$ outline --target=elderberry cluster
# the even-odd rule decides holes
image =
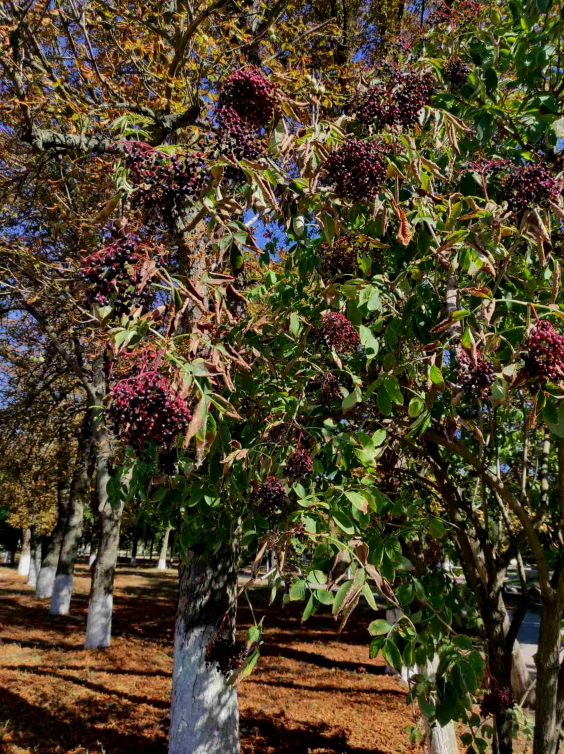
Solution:
[[[205,663],[207,668],[213,665],[227,678],[232,672],[241,668],[247,651],[247,646],[245,642],[235,640],[231,638],[214,637],[209,643],[206,648],[205,657]]]
[[[360,343],[359,335],[356,329],[346,317],[342,313],[336,312],[329,312],[322,315],[322,322],[315,332],[317,339],[322,342],[328,347],[339,353],[349,353],[355,350]]]
[[[135,292],[141,281],[140,273],[134,268],[142,256],[136,252],[136,243],[134,237],[126,236],[117,240],[95,253],[81,260],[81,279],[88,284],[86,296],[90,304],[95,304],[101,306],[112,304],[115,312],[118,316],[129,312],[134,304],[140,305],[147,302],[150,297],[149,290],[144,293]]]
[[[381,186],[386,176],[386,168],[380,155],[374,145],[350,138],[340,148],[330,154],[324,165],[323,176],[328,183],[334,186],[337,194],[354,202],[365,202],[373,200],[378,194]]]
[[[236,159],[257,160],[263,151],[259,129],[247,125],[234,108],[230,107],[222,107],[215,112],[218,125],[218,150],[220,154],[234,157]]]
[[[333,401],[342,401],[342,394],[340,388],[341,383],[333,373],[329,372],[323,376],[320,387],[320,404],[329,410]]]
[[[450,82],[453,87],[461,88],[466,84],[471,71],[470,66],[465,63],[459,58],[451,58],[445,66],[444,71],[446,79]]]
[[[193,201],[198,199],[207,182],[208,177],[205,164],[199,151],[190,155],[177,155],[171,156],[142,142],[131,142],[126,157],[126,164],[138,188],[134,196],[135,201],[144,206],[166,212],[173,210],[181,196]]]
[[[466,352],[460,350],[458,354],[459,371],[458,376],[459,381],[463,389],[468,392],[475,390],[483,397],[489,393],[492,384],[494,380],[494,367],[492,362],[484,358],[478,350],[476,356],[476,363],[475,365]]]
[[[318,250],[321,257],[320,267],[322,274],[329,276],[333,276],[341,274],[354,274],[358,265],[358,254],[361,250],[350,235],[344,235],[337,238],[331,243],[322,243]]]
[[[110,394],[112,400],[109,413],[117,431],[126,443],[142,451],[150,441],[161,447],[170,448],[178,435],[186,429],[191,418],[188,406],[185,401],[167,378],[156,372],[146,372],[131,378],[122,380],[115,385]]]
[[[246,68],[234,72],[226,80],[222,88],[218,104],[220,108],[230,108],[236,111],[243,120],[255,126],[264,126],[272,119],[277,109],[280,97],[277,85],[268,80],[260,71],[254,68]]]
[[[441,550],[440,545],[435,539],[431,539],[428,544],[423,553],[423,559],[426,566],[430,568],[434,568],[438,563],[440,558]]]
[[[353,104],[353,108],[356,114],[356,120],[366,127],[376,123],[378,127],[391,126],[411,126],[415,124],[423,107],[429,103],[433,90],[432,82],[429,76],[418,74],[414,72],[402,73],[393,66],[382,69],[383,81],[369,89],[357,98]]]
[[[251,504],[255,510],[263,516],[267,516],[274,511],[284,506],[287,500],[286,493],[283,486],[278,478],[274,476],[270,476],[252,492],[251,498]]]
[[[514,166],[502,184],[502,198],[508,203],[508,208],[518,214],[522,214],[534,204],[542,206],[546,205],[549,200],[557,198],[561,190],[558,181],[551,177],[546,165],[530,163],[522,166]]]
[[[527,340],[524,358],[525,363],[524,371],[530,382],[540,381],[544,383],[547,379],[555,383],[564,377],[564,336],[558,333],[547,319],[539,321],[533,328]]]
[[[286,460],[285,469],[287,476],[295,479],[310,475],[313,471],[313,460],[305,450],[298,448],[295,452],[288,456]]]
[[[515,706],[515,703],[512,699],[508,690],[504,688],[498,683],[494,683],[484,695],[480,705],[480,711],[482,718],[486,718],[497,715],[502,714]]]

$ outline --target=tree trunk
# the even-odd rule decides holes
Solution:
[[[132,545],[131,552],[130,565],[136,566],[137,562],[137,557],[139,538],[139,531],[138,526],[135,526],[133,534]]]
[[[41,537],[32,531],[30,545],[30,564],[28,578],[26,583],[31,586],[36,587],[40,569],[41,568],[42,550],[42,546]]]
[[[485,629],[487,645],[487,656],[489,664],[489,671],[493,681],[498,684],[504,689],[511,690],[511,655],[507,656],[505,650],[505,639],[506,635],[505,620],[507,615],[498,591],[498,594],[489,595],[487,603],[481,611]],[[513,741],[511,720],[506,711],[495,715],[494,725],[495,729],[494,747],[493,748],[494,754],[513,754]]]
[[[154,545],[155,536],[153,531],[151,536],[150,545],[149,559],[149,563],[152,563],[153,559]]]
[[[238,754],[240,750],[239,741],[239,712],[236,686],[228,686],[223,675],[214,667],[207,668],[205,664],[206,647],[221,625],[234,632],[237,582],[237,555],[235,543],[224,545],[216,554],[205,556],[192,555],[190,562],[181,566],[179,599],[176,623],[169,754]],[[225,618],[231,610],[231,618],[228,624]]]
[[[23,530],[22,541],[22,548],[18,565],[18,575],[29,576],[31,555],[31,528],[27,528]]]
[[[536,700],[533,754],[557,754],[559,743],[561,721],[558,715],[558,680],[560,664],[559,657],[562,607],[556,600],[554,604],[544,602],[539,631],[538,649],[536,655],[537,676],[536,683]]]
[[[68,515],[66,528],[60,552],[50,609],[50,615],[65,615],[69,613],[73,587],[73,574],[83,527],[84,500],[88,490],[89,482],[89,472],[88,465],[93,441],[92,434],[91,417],[86,415],[82,426],[70,490]]]
[[[96,560],[97,556],[99,541],[98,543],[98,538],[93,536],[90,544],[89,561],[89,568],[92,568]]]
[[[85,648],[94,648],[109,647],[111,640],[111,631],[113,607],[113,584],[119,549],[119,535],[124,503],[123,497],[112,505],[107,490],[110,479],[109,465],[111,450],[111,437],[100,412],[94,418],[94,444],[96,463],[96,483],[100,539],[96,561],[93,566],[85,644]],[[93,366],[93,381],[100,405],[106,393],[106,384],[103,361],[100,357]]]
[[[56,576],[58,563],[67,522],[70,493],[70,486],[66,479],[61,479],[58,484],[58,513],[57,522],[53,531],[47,543],[46,550],[41,565],[36,588],[36,597],[43,599],[50,599],[53,593],[54,584]]]
[[[163,571],[167,569],[167,558],[168,544],[170,533],[173,527],[167,527],[164,534],[161,546],[157,568],[157,570]]]

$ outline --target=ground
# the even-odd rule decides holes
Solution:
[[[32,589],[12,569],[0,567],[0,754],[166,754],[176,587],[176,572],[160,573],[153,569],[120,567],[116,578],[114,636],[111,649],[83,651],[89,581],[86,567],[80,565],[71,617],[50,618],[44,603],[34,598]],[[298,609],[277,605],[269,609],[257,605],[257,619],[265,615],[265,642],[261,659],[253,675],[240,685],[242,754],[396,754],[422,750],[409,744],[406,728],[413,720],[401,682],[385,674],[383,659],[369,660],[366,624],[372,615],[359,613],[340,636],[329,613],[314,616],[302,628]],[[240,624],[248,623],[251,614],[245,604],[240,605]]]

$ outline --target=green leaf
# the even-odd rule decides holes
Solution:
[[[403,396],[400,388],[399,383],[396,377],[392,375],[384,378],[383,383],[391,399],[395,404],[399,405],[403,405]]]
[[[338,610],[346,595],[351,587],[353,582],[350,580],[346,581],[341,585],[336,594],[333,603],[333,610],[332,608],[333,615],[337,614]]]
[[[388,638],[385,643],[382,652],[389,665],[400,671],[402,667],[402,659],[401,654],[398,648],[394,642],[392,638]]]
[[[451,640],[454,645],[463,650],[471,650],[473,645],[470,637],[463,635],[457,635],[452,637],[451,636]]]
[[[375,447],[379,447],[385,440],[388,432],[384,429],[380,429],[375,431],[372,437],[373,442]]]
[[[439,519],[432,519],[429,525],[429,530],[432,536],[436,539],[441,539],[445,536],[446,532],[444,525]]]
[[[325,605],[332,605],[334,601],[334,594],[330,591],[326,589],[319,589],[314,593],[318,601]]]
[[[498,87],[498,76],[496,70],[491,67],[486,69],[484,75],[486,87],[486,91],[489,93]]]
[[[307,603],[302,615],[301,622],[302,624],[306,622],[313,613],[316,605],[316,601],[313,595],[311,595]]]
[[[402,655],[403,665],[409,668],[413,666],[414,662],[414,644],[411,640],[405,646],[403,650]]]
[[[382,414],[389,416],[392,412],[392,401],[388,392],[384,385],[381,385],[377,393],[377,403],[378,407]]]
[[[408,408],[408,413],[410,417],[415,418],[420,415],[423,410],[424,410],[425,404],[423,399],[417,396],[411,399]]]
[[[367,512],[368,504],[366,498],[361,494],[357,492],[353,491],[345,491],[345,495],[352,504],[358,509],[365,513]]]
[[[371,622],[368,627],[368,631],[371,636],[377,636],[387,634],[392,630],[392,625],[383,619],[378,619]]]
[[[296,313],[292,312],[290,316],[290,331],[295,337],[299,336],[302,326],[300,319]]]
[[[304,599],[306,594],[306,580],[298,580],[292,584],[289,594],[291,600],[295,601],[299,601]]]
[[[415,597],[415,589],[413,583],[409,582],[405,582],[397,589],[396,594],[398,600],[402,606],[407,606],[412,602]]]
[[[361,589],[362,593],[369,605],[373,610],[377,610],[378,608],[375,598],[368,584],[366,582]]]
[[[429,372],[429,376],[432,382],[437,385],[442,385],[444,382],[443,376],[441,371],[434,363],[430,368]]]
[[[258,642],[261,636],[261,632],[260,628],[256,625],[252,625],[249,629],[247,633],[247,639],[249,643],[254,643]]]
[[[342,511],[335,511],[332,515],[333,519],[342,530],[347,534],[351,535],[355,533],[355,528],[351,520],[347,514]]]

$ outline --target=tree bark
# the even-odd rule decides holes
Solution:
[[[22,537],[22,548],[18,565],[18,575],[29,576],[31,555],[31,528],[27,528],[23,530]]]
[[[137,562],[137,557],[139,538],[139,529],[137,524],[134,529],[133,535],[131,552],[130,565],[136,566]]]
[[[91,417],[86,414],[81,431],[69,497],[69,505],[66,528],[60,552],[50,608],[50,615],[65,615],[69,613],[72,594],[74,569],[83,528],[84,501],[89,487],[89,460],[93,443]]]
[[[151,537],[150,544],[149,559],[149,563],[152,563],[153,559],[154,545],[155,536],[153,531]]]
[[[94,417],[94,449],[96,461],[96,486],[98,502],[99,531],[100,537],[96,561],[93,566],[85,644],[85,648],[101,648],[110,646],[113,606],[113,584],[119,549],[119,536],[124,503],[123,497],[112,505],[108,493],[108,484],[110,480],[111,435],[104,422],[103,416],[98,411]],[[93,366],[93,384],[100,406],[107,392],[103,361],[100,357]]]
[[[41,560],[42,556],[41,549],[41,537],[32,530],[30,544],[30,564],[28,576],[26,583],[31,586],[36,587],[40,569],[41,567]]]
[[[167,558],[168,544],[170,533],[173,527],[167,527],[164,534],[162,542],[158,561],[157,570],[163,571],[167,569]]]
[[[57,522],[49,539],[46,546],[46,551],[42,561],[36,588],[36,597],[43,599],[50,599],[53,593],[54,584],[56,576],[58,563],[67,523],[70,494],[70,485],[66,479],[61,479],[58,484],[58,513]]]
[[[562,606],[557,599],[553,605],[544,603],[540,625],[538,645],[536,656],[537,675],[536,684],[536,700],[533,754],[554,754],[558,752],[561,722],[558,713],[558,682],[560,666],[559,655]]]
[[[188,563],[181,566],[179,599],[176,623],[169,754],[238,754],[240,750],[239,741],[239,712],[236,686],[228,686],[222,674],[215,668],[205,666],[206,646],[216,634],[220,625],[234,632],[237,582],[237,551],[235,542],[231,542],[212,555],[193,555]],[[229,612],[230,618],[228,626],[225,618]]]

